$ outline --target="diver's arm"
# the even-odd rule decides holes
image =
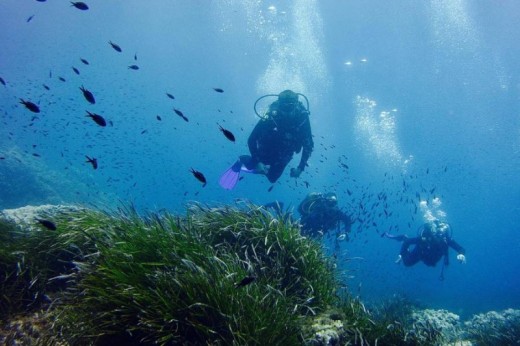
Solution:
[[[450,239],[448,242],[448,245],[454,249],[458,253],[457,258],[458,261],[463,264],[466,263],[465,250],[465,249],[456,242]]]
[[[459,254],[465,255],[465,249],[460,245],[456,242],[454,240],[450,239],[448,242],[448,245],[452,248]]]
[[[307,164],[307,162],[313,150],[314,144],[313,142],[311,128],[309,119],[307,118],[306,122],[301,126],[305,126],[303,133],[303,142],[302,144],[303,148],[301,158],[298,167],[299,170],[302,171],[304,170]]]

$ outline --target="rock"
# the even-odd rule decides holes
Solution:
[[[11,320],[0,325],[0,344],[5,345],[36,345],[44,332],[50,328],[51,321],[48,319],[43,311],[38,311],[25,315],[14,316]],[[60,343],[60,345],[65,345],[64,343]]]
[[[28,231],[36,230],[41,228],[36,221],[36,219],[47,219],[62,213],[64,213],[81,210],[79,207],[68,205],[43,205],[39,206],[29,206],[13,209],[5,209],[0,211],[0,220],[3,220],[9,223],[13,223]]]

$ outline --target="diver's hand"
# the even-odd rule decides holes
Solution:
[[[294,178],[298,178],[302,172],[303,171],[299,168],[291,168],[290,172],[290,176]]]
[[[459,254],[457,255],[457,259],[461,264],[465,264],[466,262],[466,260],[465,255],[461,254]]]

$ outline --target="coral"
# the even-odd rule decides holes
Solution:
[[[517,345],[520,338],[520,310],[508,309],[501,312],[491,311],[486,313],[474,315],[471,320],[465,322],[467,337],[477,345]]]
[[[333,312],[328,312],[312,317],[310,324],[306,329],[306,333],[308,336],[305,342],[306,345],[316,346],[339,345],[344,343],[346,335],[342,320],[345,317],[340,314]]]
[[[442,338],[443,340],[450,341],[455,341],[459,339],[461,325],[459,316],[446,310],[441,310],[426,309],[422,310],[414,311],[411,316],[411,323],[412,327],[409,332],[409,334],[422,341],[434,340]]]

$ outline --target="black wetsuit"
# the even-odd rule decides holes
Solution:
[[[422,260],[427,266],[435,266],[440,259],[444,256],[444,265],[449,265],[449,258],[448,253],[449,247],[453,248],[459,254],[465,254],[465,249],[449,237],[436,237],[424,238],[420,236],[412,238],[404,238],[400,253],[404,266],[412,266]],[[415,245],[412,250],[409,249],[411,245]]]
[[[270,106],[267,118],[259,121],[253,130],[248,140],[248,144],[252,159],[248,166],[252,169],[259,162],[270,166],[266,175],[271,183],[276,182],[283,172],[285,168],[292,158],[294,153],[298,153],[303,149],[301,159],[298,168],[303,171],[312,152],[314,146],[308,113],[300,101],[289,115],[285,113],[278,107],[278,101],[274,101]]]

